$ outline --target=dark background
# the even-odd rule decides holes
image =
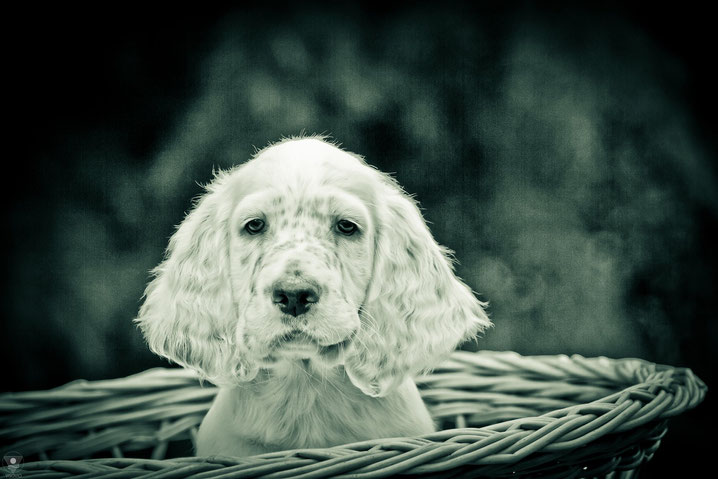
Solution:
[[[715,49],[711,16],[690,4],[682,9],[601,4],[568,7],[560,4],[492,3],[470,8],[444,1],[441,7],[419,4],[384,7],[248,6],[243,9],[124,11],[81,9],[7,11],[4,34],[6,151],[5,182],[8,219],[2,328],[3,390],[44,389],[72,380],[120,377],[166,363],[150,355],[133,323],[149,270],[159,262],[170,235],[215,169],[245,161],[255,150],[286,135],[325,132],[384,171],[394,172],[407,191],[418,195],[437,240],[456,251],[459,274],[488,302],[495,326],[479,344],[484,349],[514,350],[524,354],[572,354],[641,357],[654,362],[689,367],[711,386],[715,381],[718,216]],[[712,450],[705,431],[713,403],[710,393],[702,406],[676,419],[647,473],[647,478],[678,464],[699,470]]]

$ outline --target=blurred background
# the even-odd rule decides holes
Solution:
[[[17,30],[4,32],[8,141],[4,176],[9,204],[2,326],[3,391],[44,389],[72,380],[120,377],[166,363],[150,354],[133,322],[151,268],[161,261],[167,240],[215,169],[240,163],[269,142],[300,133],[325,133],[399,180],[408,192],[417,194],[436,239],[456,252],[459,273],[489,304],[494,326],[478,344],[483,349],[513,350],[523,354],[570,354],[641,357],[654,362],[690,367],[711,386],[716,381],[718,200],[714,44],[707,12],[597,4],[585,7],[495,2],[470,8],[444,1],[439,8],[426,3],[387,7],[247,6],[241,9],[138,11],[87,10],[12,11],[5,17]],[[701,434],[714,403],[710,392],[704,405],[676,420],[650,470],[659,471],[679,454],[708,454],[708,443]]]

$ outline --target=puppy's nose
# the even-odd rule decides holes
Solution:
[[[309,309],[311,305],[318,302],[320,295],[318,289],[308,284],[296,284],[292,285],[284,284],[276,284],[272,293],[272,300],[280,309],[284,313],[296,317],[303,314]]]

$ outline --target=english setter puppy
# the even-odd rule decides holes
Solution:
[[[459,344],[491,324],[472,291],[454,275],[448,251],[435,242],[416,204],[393,179],[367,164],[361,157],[348,153],[319,137],[287,139],[264,149],[247,163],[218,174],[171,238],[165,259],[155,270],[137,320],[153,352],[193,370],[221,388],[199,429],[196,454],[244,456],[285,449],[323,447],[381,437],[412,436],[433,432],[434,424],[411,376],[434,367]]]

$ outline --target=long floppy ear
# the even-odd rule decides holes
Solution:
[[[136,319],[150,347],[154,352],[190,369],[197,371],[200,375],[216,384],[226,383],[243,374],[241,362],[236,358],[235,335],[237,316],[233,302],[229,276],[228,241],[230,212],[221,192],[222,178],[218,176],[184,220],[170,240],[165,259],[153,272],[154,278],[146,288],[145,300]]]
[[[403,381],[405,377],[434,367],[463,340],[470,338],[491,324],[483,309],[484,304],[477,300],[471,290],[455,276],[448,251],[436,243],[415,203],[391,178],[382,176],[382,187],[376,201],[378,221],[372,284],[361,311],[362,327],[345,362],[345,368],[351,381],[366,394],[373,396],[383,396]]]

